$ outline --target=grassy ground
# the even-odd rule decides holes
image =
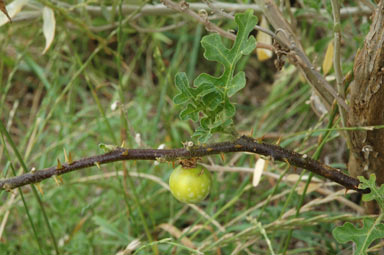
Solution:
[[[258,186],[252,186],[252,173],[258,156],[243,154],[226,154],[224,163],[218,155],[202,159],[214,173],[212,193],[206,201],[196,205],[187,205],[177,202],[166,188],[172,165],[144,161],[116,163],[86,169],[62,176],[61,186],[52,178],[39,184],[36,195],[30,185],[22,188],[25,204],[17,191],[0,193],[0,254],[55,254],[55,248],[62,254],[114,254],[126,250],[126,254],[200,254],[277,254],[285,251],[289,254],[342,254],[343,249],[351,250],[351,244],[339,245],[331,235],[332,228],[346,221],[358,220],[361,210],[339,186],[314,178],[305,197],[300,196],[309,174],[278,162],[270,162]],[[190,19],[179,15],[155,16],[144,16],[132,22],[132,16],[119,12],[119,1],[109,1],[104,5],[112,5],[117,12],[109,12],[104,7],[100,13],[92,14],[86,10],[87,4],[53,6],[57,23],[54,41],[47,53],[43,55],[44,43],[41,17],[5,25],[0,28],[0,119],[6,127],[29,169],[55,166],[57,157],[64,162],[64,149],[72,154],[74,159],[103,153],[97,144],[119,144],[123,141],[131,148],[156,148],[163,144],[166,148],[177,148],[190,138],[197,124],[179,120],[179,108],[173,104],[172,97],[177,93],[172,79],[177,71],[185,71],[191,80],[202,72],[218,74],[222,69],[203,59],[200,38],[208,33]],[[280,137],[282,146],[312,155],[318,147],[318,138],[325,132],[314,132],[328,125],[329,115],[317,116],[311,108],[311,89],[293,67],[287,63],[281,72],[275,69],[272,59],[261,63],[253,53],[238,67],[246,70],[247,86],[237,97],[236,127],[241,133],[250,134],[252,129],[255,137],[265,136],[265,141],[275,143]],[[332,23],[329,19],[301,21],[297,28],[303,39],[303,45],[316,65],[320,66],[328,43],[332,37]],[[353,56],[367,29],[367,24],[362,17],[350,17],[344,19],[343,60],[344,73],[351,69]],[[330,134],[320,159],[332,165],[345,169],[346,155],[344,142],[337,131]],[[1,179],[12,176],[12,165],[19,176],[23,172],[13,150],[1,140],[0,145],[0,159]],[[227,30],[235,28],[233,21],[222,19],[216,23]],[[46,1],[32,2],[25,9],[39,10]],[[161,32],[158,28],[187,21],[174,29]],[[211,141],[221,141],[229,138],[217,135]],[[304,203],[298,215],[297,208],[302,198]],[[225,171],[217,166],[225,166]]]

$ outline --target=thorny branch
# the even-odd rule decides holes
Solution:
[[[118,148],[108,153],[85,158],[75,161],[44,169],[31,172],[12,178],[0,180],[0,190],[9,190],[29,184],[37,183],[54,176],[58,176],[70,172],[81,169],[113,162],[128,160],[146,160],[173,161],[216,154],[234,152],[247,152],[259,154],[270,157],[272,160],[276,160],[288,163],[292,166],[303,168],[340,184],[346,188],[355,190],[364,193],[369,193],[368,189],[362,190],[358,188],[360,182],[356,179],[345,174],[339,170],[331,167],[311,158],[305,154],[301,154],[288,150],[276,145],[261,143],[251,137],[243,136],[231,142],[225,142],[193,147],[173,149],[134,149]]]
[[[288,46],[287,56],[290,62],[298,68],[316,92],[321,98],[326,107],[330,109],[334,99],[342,109],[348,112],[349,108],[344,99],[339,96],[337,92],[316,69],[312,64],[305,53],[298,38],[295,34],[290,24],[286,20],[276,5],[272,0],[258,0],[258,2],[263,3],[263,7],[264,13],[270,24],[276,29],[278,36],[285,45],[280,45],[284,47]]]

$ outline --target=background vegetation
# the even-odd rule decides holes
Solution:
[[[124,140],[128,148],[177,148],[190,139],[198,123],[179,120],[180,109],[171,100],[178,93],[173,81],[177,72],[186,72],[191,81],[203,72],[218,76],[222,71],[222,67],[204,59],[200,39],[209,33],[192,19],[180,14],[154,15],[140,15],[141,9],[129,13],[120,8],[122,4],[156,4],[158,1],[105,1],[101,4],[90,1],[28,1],[13,23],[0,26],[0,120],[6,127],[29,169],[40,169],[57,164],[57,158],[64,162],[64,149],[76,159],[102,153],[99,143],[120,145]],[[308,175],[300,169],[294,169],[286,164],[270,161],[258,186],[251,185],[257,156],[241,153],[225,154],[224,162],[218,155],[202,159],[214,173],[212,194],[202,204],[187,205],[177,202],[168,190],[167,183],[172,168],[170,164],[144,161],[116,163],[90,168],[45,181],[37,185],[39,202],[30,186],[22,187],[26,206],[18,192],[1,192],[0,254],[51,254],[58,251],[63,254],[190,254],[279,254],[351,254],[352,243],[340,244],[333,239],[332,229],[346,221],[360,220],[363,209],[357,203],[360,197],[351,191],[347,193],[337,185],[314,177],[305,197],[301,197]],[[324,129],[337,124],[329,122],[328,114],[316,112],[310,86],[292,65],[286,63],[281,71],[275,68],[274,57],[263,62],[254,53],[241,59],[237,69],[246,71],[247,85],[233,100],[236,104],[235,126],[240,133],[252,135],[311,156],[317,149]],[[295,9],[290,13],[297,23],[295,28],[308,55],[317,68],[322,65],[328,44],[333,38],[331,7],[329,1],[299,0],[290,2]],[[342,16],[342,68],[344,75],[352,70],[354,56],[369,29],[369,15]],[[346,171],[347,153],[345,143],[337,130],[332,130],[319,160]],[[14,166],[17,176],[23,172],[12,149],[0,140],[0,162],[1,178],[10,177]],[[56,23],[54,41],[42,55],[46,43],[43,33],[43,6],[52,9]],[[220,17],[212,21],[225,30],[237,29],[233,20]],[[216,142],[230,139],[228,135],[214,135],[209,141]],[[361,5],[360,1],[342,1],[342,8]],[[326,78],[334,83],[335,79],[332,69]],[[245,1],[229,1],[238,5],[252,3]],[[382,247],[376,242],[376,251]],[[230,46],[231,41],[223,39]]]

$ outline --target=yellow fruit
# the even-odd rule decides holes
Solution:
[[[194,168],[183,168],[182,166],[178,166],[178,167],[174,169],[171,175],[169,180],[169,184],[171,192],[176,199],[184,203],[197,203],[205,199],[210,192],[212,183],[211,176],[208,170],[201,166],[197,166]]]

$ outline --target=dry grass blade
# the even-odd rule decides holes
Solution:
[[[317,198],[309,202],[302,206],[301,211],[302,212],[310,211],[311,210],[316,206],[330,202],[336,200],[338,197],[346,195],[345,194],[345,190],[339,190],[341,191],[334,192],[330,194],[323,198]],[[295,215],[296,211],[296,208],[293,208],[289,210],[281,217],[281,219],[285,219]],[[348,193],[351,192],[353,191],[348,191]],[[297,188],[300,189],[300,187]]]
[[[13,193],[11,196],[11,197],[7,202],[7,203],[2,206],[0,212],[4,209],[5,210],[6,210],[1,223],[0,228],[0,240],[2,240],[2,238],[6,224],[7,223],[10,212],[10,208],[12,204],[13,204],[17,195],[17,193]]]
[[[174,237],[178,239],[181,238],[180,241],[182,244],[192,249],[196,249],[196,247],[190,239],[184,236],[182,238],[182,233],[178,228],[173,225],[165,223],[164,224],[160,224],[158,227],[169,233]]]

